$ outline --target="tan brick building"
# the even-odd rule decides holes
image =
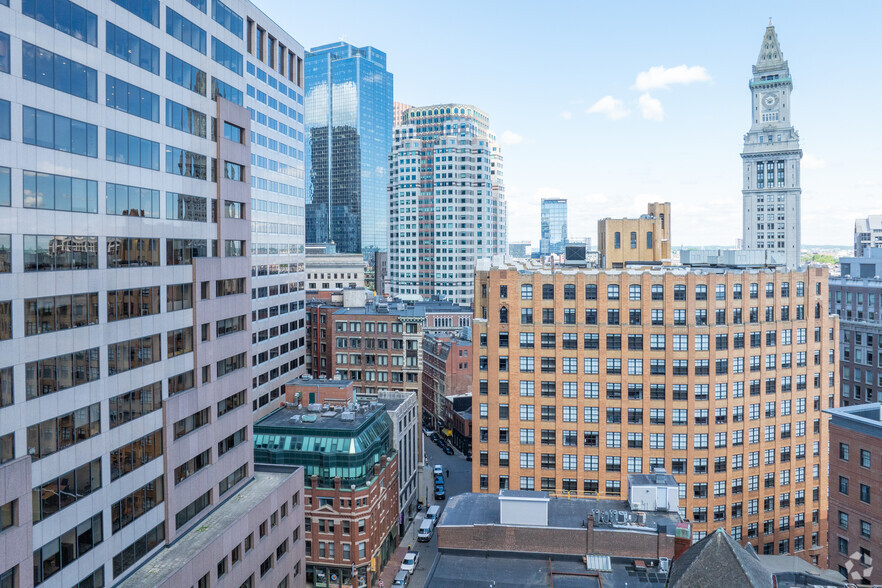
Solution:
[[[493,265],[487,259],[477,267],[474,331],[473,491],[496,493],[501,487],[585,496],[618,497],[624,491],[628,473],[649,473],[653,467],[664,467],[679,481],[682,515],[693,522],[693,538],[700,538],[717,527],[725,527],[738,541],[756,544],[760,553],[796,553],[815,563],[825,561],[827,493],[827,431],[821,410],[835,405],[837,320],[827,312],[827,269],[800,271],[672,268],[648,271],[563,270],[522,262]]]
[[[648,203],[646,214],[634,219],[618,219],[606,218],[598,220],[598,245],[601,266],[607,269],[622,268],[632,265],[671,265],[671,230],[670,203]]]

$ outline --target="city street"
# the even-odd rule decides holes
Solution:
[[[463,455],[454,449],[454,455],[448,457],[430,438],[423,436],[424,450],[428,458],[427,465],[423,479],[423,487],[428,489],[428,506],[437,505],[441,507],[442,514],[448,500],[453,496],[471,491],[471,462],[467,461]],[[437,536],[433,534],[432,540],[423,544],[416,540],[417,531],[426,511],[425,506],[414,520],[402,539],[402,543],[382,574],[383,578],[392,578],[398,570],[401,558],[409,545],[412,551],[416,551],[421,555],[416,569],[411,577],[410,586],[417,588],[424,586],[438,550]],[[445,482],[446,500],[437,501],[433,499],[432,470],[435,464],[439,464],[445,469]],[[387,588],[391,585],[391,581],[383,582]]]

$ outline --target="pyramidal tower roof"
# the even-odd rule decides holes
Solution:
[[[783,57],[774,26],[770,17],[769,23],[765,31],[756,65],[756,70],[766,70],[783,67],[786,67],[786,62]]]

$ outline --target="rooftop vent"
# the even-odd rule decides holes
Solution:
[[[322,405],[317,403],[312,403],[308,405],[307,409],[308,411],[313,413],[317,413],[322,411]]]
[[[355,414],[351,412],[347,411],[342,413],[340,417],[342,422],[343,421],[354,421],[355,419]]]

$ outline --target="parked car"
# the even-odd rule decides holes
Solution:
[[[445,445],[442,449],[446,455],[453,455],[454,453],[453,449],[449,446]]]
[[[433,471],[435,475],[438,475],[443,474],[443,467],[439,464],[435,464],[434,467]]]
[[[442,474],[435,474],[434,481],[435,485],[444,485],[444,478]]]
[[[436,500],[444,500],[446,496],[445,490],[443,485],[436,485],[435,487],[434,496]]]
[[[468,461],[472,461],[472,454],[470,451],[466,456],[466,460]]]
[[[411,574],[414,572],[419,561],[419,552],[408,552],[404,557],[402,561],[401,568],[402,571],[406,571]]]
[[[423,520],[418,530],[418,534],[417,539],[420,542],[426,542],[430,541],[433,533],[434,528],[434,524],[433,520],[427,518]]]
[[[396,575],[392,583],[392,587],[403,587],[408,585],[410,577],[410,574],[406,571],[399,571]]]

